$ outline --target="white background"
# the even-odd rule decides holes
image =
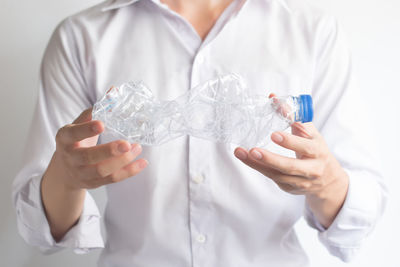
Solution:
[[[400,241],[400,196],[398,192],[400,185],[398,171],[400,164],[398,153],[400,146],[399,130],[400,82],[400,0],[311,0],[316,4],[338,18],[347,34],[360,86],[364,91],[373,114],[369,121],[376,132],[376,141],[369,145],[377,146],[388,186],[391,192],[390,199],[385,215],[374,233],[365,242],[365,246],[356,259],[350,264],[345,264],[330,256],[318,242],[315,232],[307,227],[304,221],[300,221],[297,228],[300,238],[310,257],[313,266],[336,267],[344,266],[355,267],[400,267],[398,239]],[[0,127],[0,168],[1,172],[0,187],[0,265],[9,267],[20,266],[38,267],[57,266],[61,267],[72,266],[95,266],[99,251],[84,255],[76,255],[69,251],[64,251],[48,256],[42,255],[37,249],[27,246],[17,232],[15,217],[11,201],[11,184],[19,166],[24,142],[29,140],[28,129],[37,93],[38,75],[41,57],[51,34],[55,27],[63,18],[100,1],[96,0],[71,0],[67,1],[53,0],[0,0]],[[102,210],[106,201],[104,191],[100,189],[93,192],[99,206]]]

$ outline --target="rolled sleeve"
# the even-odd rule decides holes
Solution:
[[[344,204],[331,225],[327,228],[321,225],[307,205],[305,209],[305,218],[308,224],[319,231],[318,236],[321,243],[323,243],[330,253],[338,257],[348,263],[356,254],[361,247],[364,239],[371,233],[375,226],[377,220],[382,214],[385,204],[385,197],[376,180],[369,177],[370,174],[364,171],[354,171],[346,170],[350,177],[348,191]]]
[[[62,248],[71,248],[78,254],[86,253],[92,249],[103,248],[104,244],[100,230],[100,214],[96,204],[89,192],[86,193],[83,210],[79,220],[66,234],[59,243],[55,241],[51,234],[50,229],[41,200],[40,190],[40,186],[42,174],[37,174],[19,192],[16,196],[15,203],[17,214],[17,219],[18,229],[21,235],[26,242],[31,245],[40,247],[43,252],[50,253],[60,250]]]
[[[98,209],[91,195],[87,191],[84,203],[83,211],[77,224],[71,228],[60,242],[55,242],[51,234],[49,225],[42,204],[40,186],[42,176],[47,167],[56,148],[55,137],[59,128],[71,122],[84,110],[93,105],[95,97],[94,89],[89,86],[84,71],[84,61],[79,53],[83,46],[75,35],[68,19],[56,28],[49,42],[44,55],[41,68],[38,98],[29,133],[29,139],[25,147],[21,169],[13,183],[13,200],[17,215],[17,222],[20,233],[27,243],[39,247],[45,252],[52,252],[64,248],[71,248],[80,253],[84,253],[93,248],[100,248],[104,246],[100,231],[100,217]]]

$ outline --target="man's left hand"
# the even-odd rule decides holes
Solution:
[[[236,148],[234,155],[247,165],[263,174],[274,181],[282,190],[292,194],[300,194],[305,195],[310,208],[319,220],[321,224],[327,227],[331,224],[343,204],[345,198],[347,193],[348,183],[348,176],[337,160],[331,153],[321,134],[317,130],[312,123],[308,123],[302,124],[297,122],[292,124],[292,134],[281,132],[274,132],[271,136],[272,141],[277,144],[296,153],[296,158],[285,157],[260,148],[253,148],[249,152],[242,148]]]

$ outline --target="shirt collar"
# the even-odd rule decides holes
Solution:
[[[102,9],[103,12],[107,11],[124,7],[134,3],[141,0],[111,0],[113,1],[108,1]]]
[[[107,11],[124,7],[132,4],[141,0],[112,0],[107,3],[106,4],[102,9],[103,12]],[[289,12],[291,12],[292,11],[287,2],[287,0],[273,0],[276,1],[280,4]]]

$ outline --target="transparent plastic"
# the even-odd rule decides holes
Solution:
[[[305,121],[301,112],[301,98],[292,96],[278,97],[269,98],[265,95],[248,95],[248,91],[241,77],[235,74],[228,74],[209,81],[190,90],[185,94],[171,101],[161,101],[155,98],[151,91],[141,82],[131,82],[123,84],[119,87],[113,87],[93,106],[93,119],[103,121],[107,131],[111,131],[115,135],[132,143],[139,143],[143,145],[159,145],[181,136],[186,135],[224,143],[232,143],[247,148],[264,146],[268,143],[270,134],[274,131],[287,129],[294,121]]]

